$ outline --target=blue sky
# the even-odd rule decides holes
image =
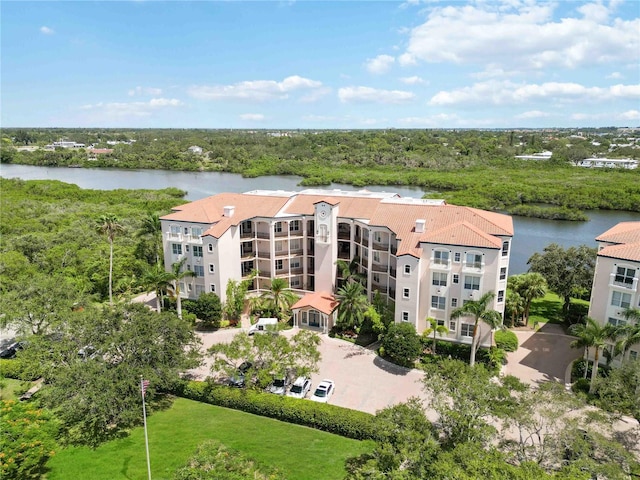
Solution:
[[[336,2],[320,1],[132,2],[17,2],[1,1],[1,122],[4,127],[41,127],[304,128],[472,128],[640,126],[640,1],[611,0],[585,2],[520,0],[449,2],[431,0]]]

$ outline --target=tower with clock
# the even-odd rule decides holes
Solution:
[[[315,291],[322,291],[333,292],[336,281],[336,270],[335,261],[337,258],[337,219],[339,204],[330,200],[323,200],[315,204],[315,241],[314,264],[315,286]]]

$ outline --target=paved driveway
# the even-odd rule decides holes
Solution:
[[[326,335],[321,335],[322,342],[320,348],[322,357],[319,367],[319,373],[312,376],[313,389],[323,379],[333,379],[337,390],[328,403],[372,413],[380,409],[405,401],[414,395],[426,400],[427,396],[421,389],[423,373],[417,370],[410,370],[390,363],[378,357],[374,352],[341,340],[331,338]],[[229,329],[216,332],[199,334],[205,349],[215,343],[229,342],[239,330]],[[202,379],[209,375],[210,361],[204,366],[194,371],[196,377]],[[295,334],[296,329],[283,332],[288,336]]]

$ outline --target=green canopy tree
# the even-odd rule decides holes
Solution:
[[[124,227],[119,222],[118,218],[112,214],[109,214],[100,216],[97,222],[97,230],[102,234],[106,236],[109,242],[110,247],[109,264],[109,304],[113,306],[113,295],[112,291],[113,279],[113,246],[116,236],[124,231]]]
[[[522,300],[523,306],[523,317],[525,325],[527,325],[529,320],[529,313],[532,301],[535,299],[545,297],[547,290],[547,283],[545,279],[540,273],[534,272],[531,272],[512,276],[508,279],[508,288],[518,293]]]
[[[451,319],[456,319],[465,316],[471,316],[474,320],[474,326],[471,349],[470,359],[469,363],[472,367],[475,363],[475,358],[479,345],[479,325],[480,321],[484,322],[493,330],[502,324],[502,317],[500,313],[494,310],[489,309],[489,305],[493,300],[496,295],[492,292],[486,292],[480,299],[468,301],[462,306],[454,310],[451,314]]]
[[[339,302],[337,308],[337,325],[344,330],[351,328],[357,328],[362,324],[366,312],[369,306],[363,285],[361,283],[353,281],[345,284],[339,289],[335,298]]]

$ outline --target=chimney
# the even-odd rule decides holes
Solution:
[[[234,216],[235,206],[224,206],[223,209],[224,211],[223,216],[231,218],[230,217]]]
[[[424,233],[425,229],[425,225],[426,221],[425,219],[417,219],[415,225],[415,232],[418,233]]]

